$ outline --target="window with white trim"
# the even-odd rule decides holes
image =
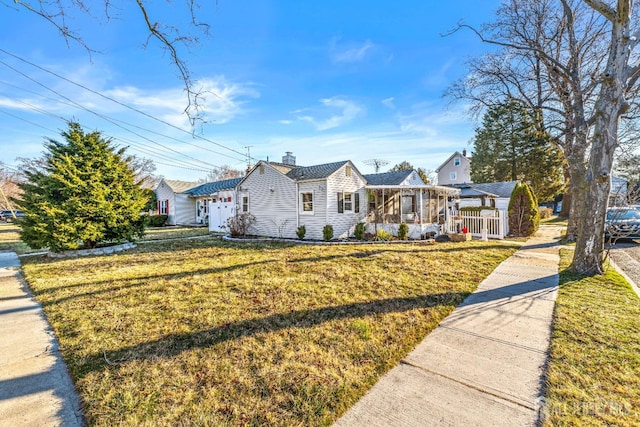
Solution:
[[[461,162],[460,157],[455,157],[454,160],[454,166],[460,166]]]
[[[242,196],[242,212],[245,213],[249,211],[249,197],[247,196]]]
[[[168,215],[168,206],[169,202],[166,198],[165,200],[160,200],[159,203],[159,214],[162,215]]]
[[[450,180],[454,180],[453,181],[457,180],[457,173],[455,172],[451,172],[450,175]]]
[[[300,213],[305,214],[313,214],[314,210],[313,201],[313,192],[301,192],[300,195]]]
[[[337,199],[338,213],[343,213],[346,211],[353,211],[353,193],[347,192],[337,192]]]

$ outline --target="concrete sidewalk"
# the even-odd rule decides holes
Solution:
[[[538,411],[542,396],[543,376],[550,339],[553,310],[557,293],[559,254],[557,242],[563,227],[542,226],[536,235],[512,256],[499,265],[464,302],[395,367],[379,380],[369,392],[334,424],[340,426],[533,426],[538,423]]]
[[[79,401],[70,377],[58,351],[57,341],[43,315],[41,306],[34,301],[20,277],[20,261],[14,252],[0,252],[0,424],[4,426],[82,426],[83,421],[79,407]]]

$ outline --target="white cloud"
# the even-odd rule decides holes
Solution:
[[[403,112],[397,112],[396,117],[401,131],[406,132],[421,134],[429,138],[438,137],[444,128],[454,128],[458,125],[464,127],[468,127],[471,121],[468,117],[467,112],[462,108],[458,108],[454,110],[446,110],[440,105],[425,102],[417,104],[411,107],[411,111],[407,113]]]
[[[221,75],[213,78],[197,81],[195,89],[199,94],[197,99],[199,110],[205,121],[215,124],[225,124],[244,112],[244,106],[250,98],[259,98],[259,93],[249,84],[243,84],[231,82]],[[182,88],[177,88],[158,90],[144,90],[130,86],[116,88],[105,92],[106,95],[178,126],[184,126],[188,120],[184,112],[188,102]]]
[[[344,98],[345,97],[334,96],[334,97],[322,99],[319,102],[325,107],[314,107],[297,110],[292,113],[297,114],[304,112],[308,112],[308,114],[297,116],[298,120],[305,121],[311,123],[318,131],[322,131],[335,128],[345,124],[351,121],[363,113],[364,109],[355,103]]]
[[[339,38],[332,38],[330,46],[330,52],[331,60],[336,63],[351,63],[360,62],[364,60],[369,52],[376,48],[375,44],[368,40],[364,42],[354,43],[347,43],[346,46],[338,46]]]
[[[394,102],[395,98],[394,97],[390,97],[382,100],[381,101],[382,104],[388,108],[394,110],[396,109]]]

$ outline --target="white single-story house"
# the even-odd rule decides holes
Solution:
[[[296,231],[299,226],[306,226],[306,239],[319,240],[323,238],[323,229],[327,224],[333,227],[334,237],[339,239],[351,237],[358,222],[367,223],[367,231],[374,233],[379,228],[383,228],[395,235],[401,222],[406,222],[410,227],[410,238],[421,238],[427,232],[440,233],[439,225],[444,223],[448,214],[447,200],[459,194],[459,189],[425,184],[415,170],[366,175],[362,175],[350,160],[305,167],[295,165],[295,158],[288,152],[281,163],[261,161],[241,180],[236,188],[238,204],[238,214],[248,213],[255,217],[255,222],[249,232],[254,235],[285,238],[296,238]]]
[[[200,183],[174,180],[163,179],[159,184],[155,190],[157,201],[157,207],[159,215],[168,215],[167,224],[172,225],[193,223],[196,215],[194,202],[187,191],[199,185]]]
[[[296,238],[296,229],[304,224],[306,231],[305,238],[319,240],[323,239],[323,228],[327,225],[332,225],[335,238],[345,238],[352,234],[355,225],[364,218],[366,203],[364,186],[366,182],[364,178],[350,160],[306,167],[295,166],[292,161],[277,163],[259,161],[240,182],[236,189],[238,196],[239,214],[250,213],[256,218],[250,233],[257,235],[284,238]]]
[[[227,226],[227,220],[235,215],[237,202],[235,188],[242,178],[234,178],[213,182],[205,183],[185,191],[195,202],[195,217],[192,219],[198,224],[208,224],[209,230],[217,232],[224,231]]]

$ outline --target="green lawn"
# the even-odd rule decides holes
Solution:
[[[611,269],[603,276],[583,277],[572,274],[566,270],[573,254],[570,250],[562,250],[560,285],[554,316],[554,324],[546,390],[546,426],[640,426],[640,299],[622,277]]]
[[[61,351],[81,396],[83,408],[90,425],[328,425],[359,399],[380,375],[396,364],[502,261],[517,249],[512,244],[497,242],[472,242],[423,245],[289,246],[278,244],[232,244],[210,238],[148,243],[118,255],[57,260],[37,256],[22,260],[25,276],[60,339]]]

